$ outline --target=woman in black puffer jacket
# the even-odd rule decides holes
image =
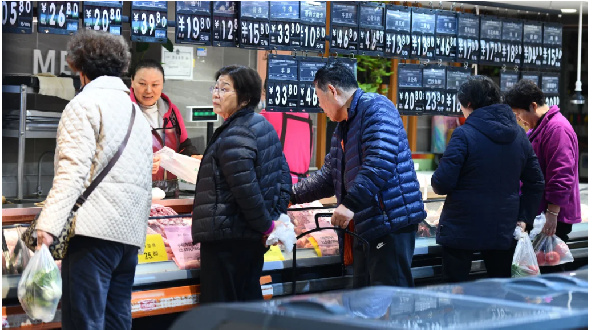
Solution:
[[[291,187],[291,178],[278,136],[272,125],[262,116],[253,112],[261,98],[261,80],[256,70],[236,65],[222,68],[215,74],[216,84],[211,90],[214,112],[226,120],[215,132],[204,153],[198,175],[193,211],[192,233],[194,244],[201,241],[201,301],[205,303],[212,302],[244,301],[262,299],[260,280],[266,249],[263,240],[281,223],[277,220],[282,213],[286,213]]]

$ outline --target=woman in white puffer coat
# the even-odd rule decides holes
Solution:
[[[119,159],[77,212],[75,235],[71,240],[62,263],[62,329],[131,329],[131,294],[138,257],[138,251],[144,247],[148,217],[150,212],[151,196],[152,142],[147,120],[141,114],[138,106],[134,105],[135,119],[129,139]],[[127,133],[132,114],[132,104],[128,89],[120,77],[128,68],[131,57],[124,37],[81,29],[69,42],[67,60],[72,70],[79,74],[82,89],[69,103],[64,110],[58,127],[55,157],[55,173],[53,184],[39,218],[37,227],[38,245],[51,243],[54,238],[59,235],[66,222],[72,208],[78,198],[115,155]]]

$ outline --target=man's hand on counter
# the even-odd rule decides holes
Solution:
[[[37,246],[36,250],[40,249],[42,244],[44,244],[49,247],[52,243],[54,239],[53,235],[41,230],[37,230]]]
[[[333,215],[331,218],[331,224],[335,226],[338,226],[344,229],[348,226],[349,222],[353,219],[354,213],[349,209],[342,204],[341,204],[334,210]]]

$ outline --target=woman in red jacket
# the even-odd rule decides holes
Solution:
[[[148,59],[139,62],[132,76],[131,99],[137,103],[151,126],[153,135],[153,153],[166,146],[181,154],[199,159],[203,158],[192,144],[188,136],[183,119],[179,110],[162,91],[164,84],[164,68],[156,61]],[[178,197],[178,184],[176,176],[159,167],[159,157],[155,156],[153,162],[153,187],[158,187],[165,191],[166,197]]]

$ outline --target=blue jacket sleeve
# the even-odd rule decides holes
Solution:
[[[306,179],[300,181],[292,186],[292,192],[290,196],[290,201],[292,204],[307,203],[324,198],[330,197],[335,194],[332,175],[331,171],[332,167],[332,155],[327,153],[324,164],[320,170]]]
[[[403,128],[399,114],[391,102],[386,99],[387,102],[377,100],[370,105],[365,111],[362,124],[363,132],[361,140],[362,163],[358,173],[353,182],[353,186],[348,190],[347,195],[341,203],[353,212],[363,209],[371,200],[366,196],[375,196],[395,174],[398,161],[403,162],[410,159],[410,152],[400,152],[401,139],[407,139]]]
[[[288,204],[290,200],[291,190],[292,184],[289,166],[285,157],[282,150],[283,166],[280,181],[280,189],[279,212],[282,213],[287,213]]]
[[[463,131],[460,127],[455,130],[445,151],[441,159],[438,167],[432,176],[431,183],[433,189],[436,194],[446,195],[454,190],[458,183],[461,170],[466,158],[468,150],[467,140]]]

